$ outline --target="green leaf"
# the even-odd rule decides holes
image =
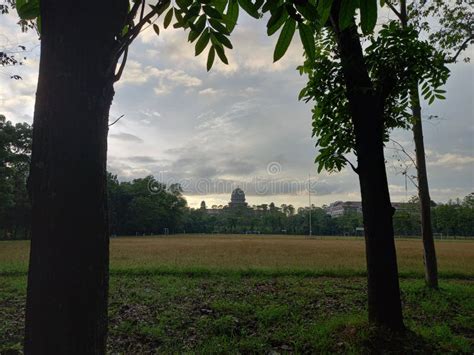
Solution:
[[[184,20],[187,21],[188,21],[194,17],[196,17],[199,15],[200,11],[201,8],[199,3],[194,3],[189,9],[184,11],[185,13]]]
[[[166,1],[166,2],[161,4],[158,8],[157,14],[160,15],[170,6],[171,2],[172,1]],[[153,8],[153,7],[151,4],[150,6]]]
[[[175,17],[177,21],[178,22],[173,25],[174,28],[184,27],[185,24],[184,21],[182,14],[178,9],[175,9],[174,14],[175,12]]]
[[[171,8],[167,13],[165,16],[163,24],[165,29],[170,25],[173,15],[173,8]]]
[[[212,3],[215,8],[222,14],[223,14],[228,2],[228,0],[212,0]]]
[[[207,62],[207,71],[209,71],[212,67],[214,61],[215,55],[215,50],[213,46],[211,46],[209,52]]]
[[[203,7],[203,10],[205,14],[212,18],[219,19],[223,18],[222,17],[222,14],[214,8],[206,5],[206,6]]]
[[[214,29],[218,32],[220,33],[229,35],[228,29],[220,22],[214,19],[210,18],[209,17],[209,22]]]
[[[298,24],[298,28],[301,40],[307,56],[311,61],[315,61],[316,49],[315,42],[314,33],[310,26],[307,25],[302,22]]]
[[[215,36],[214,34],[217,33],[211,29],[210,32],[210,39],[213,46],[222,46]]]
[[[176,3],[180,9],[184,9],[188,7],[192,4],[192,1],[186,0],[175,0]]]
[[[226,56],[225,55],[224,48],[221,46],[214,46],[214,48],[217,54],[221,60],[221,61],[227,65],[228,65],[228,60]]]
[[[275,62],[282,58],[286,52],[290,44],[294,34],[296,27],[296,21],[292,18],[288,18],[284,25],[282,30],[280,33],[274,52],[274,62]]]
[[[422,91],[422,95],[425,96],[427,95],[431,88],[427,85],[426,85]]]
[[[199,37],[200,33],[193,30],[192,29],[189,33],[188,37],[188,41],[192,43],[193,42]]]
[[[255,0],[255,2],[254,6],[257,10],[258,11],[262,6],[264,4],[265,0]]]
[[[275,10],[269,20],[267,24],[267,32],[268,36],[270,36],[274,34],[285,22],[288,16],[288,14],[284,5],[282,5]]]
[[[301,101],[307,94],[307,88],[303,88],[300,92],[298,96],[298,100]]]
[[[41,34],[42,30],[42,24],[41,15],[39,15],[36,20],[36,27],[39,34]],[[128,24],[127,27],[126,25],[122,31],[123,34],[121,35],[125,35],[128,31],[128,26],[129,28]]]
[[[24,20],[32,20],[38,17],[40,14],[39,0],[16,0],[16,6],[17,12],[20,18]]]
[[[315,6],[314,6],[310,3],[308,2],[302,5],[296,4],[296,7],[299,12],[303,17],[309,21],[313,22],[317,20],[318,16],[318,12]]]
[[[226,16],[227,18],[227,28],[229,32],[232,32],[235,27],[236,26],[239,14],[239,6],[237,0],[231,0],[229,3]]]
[[[129,30],[129,26],[127,25],[122,28],[121,37],[123,37],[127,34]],[[39,16],[37,21],[40,23],[40,16]]]
[[[257,19],[261,18],[256,8],[252,2],[250,1],[252,0],[238,0],[239,6],[251,16]]]
[[[220,43],[226,47],[230,49],[234,48],[233,47],[229,39],[224,35],[220,33],[216,32],[213,33],[213,34],[219,42]]]
[[[205,27],[206,23],[206,17],[203,13],[203,15],[201,15],[195,23],[191,25],[190,26],[193,31],[197,33],[197,35],[201,34]]]
[[[185,4],[183,0],[175,0],[176,6],[177,4],[179,8],[182,9],[185,7]]]
[[[322,171],[324,167],[324,163],[320,162],[319,161],[317,172],[320,173],[322,172],[320,171]]]
[[[160,32],[159,26],[157,24],[153,24],[153,28],[156,34],[159,36]]]
[[[320,18],[320,22],[321,26],[324,26],[328,20],[330,15],[333,0],[319,0],[319,2],[317,8],[318,13]]]
[[[360,0],[361,25],[362,30],[364,34],[368,34],[372,32],[376,24],[377,18],[377,0]]]
[[[265,4],[264,4],[262,8],[262,12],[265,13],[269,11],[274,11],[274,10],[278,5],[278,1],[276,0],[267,0]]]
[[[357,1],[351,0],[342,0],[340,9],[339,14],[339,24],[340,30],[343,30],[350,26],[350,25],[354,23],[355,10],[357,6]]]
[[[195,50],[195,54],[196,56],[200,54],[206,47],[209,42],[210,36],[210,34],[209,29],[206,29],[201,35],[197,42],[196,43]]]

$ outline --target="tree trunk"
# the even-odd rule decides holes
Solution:
[[[334,26],[346,84],[347,95],[356,136],[356,151],[358,162],[357,170],[359,177],[362,201],[368,275],[368,301],[369,321],[374,324],[380,325],[396,331],[404,329],[401,305],[393,225],[392,219],[394,210],[391,205],[385,166],[383,139],[384,120],[383,113],[383,102],[373,88],[364,60],[360,39],[355,26],[340,32],[335,24]]]
[[[424,145],[423,130],[422,125],[420,100],[418,87],[417,85],[410,91],[411,99],[411,105],[414,121],[412,129],[414,138],[416,155],[418,190],[421,218],[421,228],[424,251],[425,281],[428,287],[438,289],[438,277],[436,253],[433,235],[431,216],[431,200],[429,192]],[[406,0],[400,0],[400,21],[404,29],[408,26],[408,20]]]
[[[93,2],[49,0],[41,0],[41,56],[34,119],[32,158],[29,188],[32,201],[32,236],[28,280],[25,339],[25,354],[105,354],[107,327],[108,257],[108,234],[106,200],[106,166],[108,115],[113,96],[113,71],[116,60],[112,54],[116,41],[115,37],[124,23],[124,12],[119,10],[120,1],[106,0]]]
[[[403,324],[400,295],[396,254],[394,239],[393,221],[392,219],[394,210],[391,205],[387,180],[383,147],[382,128],[370,124],[370,116],[375,120],[380,120],[380,115],[374,115],[368,109],[365,122],[360,122],[356,126],[356,133],[359,179],[361,191],[365,234],[368,278],[369,320],[376,324],[380,324],[394,330],[403,330]],[[357,103],[363,105],[371,105],[370,100],[362,100]]]
[[[411,92],[411,100],[414,122],[412,127],[415,145],[417,170],[418,189],[421,217],[421,227],[424,250],[425,282],[428,287],[438,289],[438,276],[436,252],[433,235],[431,216],[431,200],[429,190],[426,165],[423,132],[421,116],[421,111],[418,87],[415,87]]]

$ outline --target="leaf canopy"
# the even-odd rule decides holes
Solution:
[[[444,56],[428,42],[419,40],[417,31],[412,27],[403,29],[397,21],[391,21],[381,29],[377,35],[369,37],[370,45],[366,47],[364,56],[368,68],[375,100],[382,100],[384,109],[384,138],[388,141],[390,131],[395,128],[410,128],[412,121],[412,114],[410,110],[410,89],[418,83],[416,78],[421,78],[422,95],[430,104],[436,99],[444,99],[442,88],[450,75],[444,61]],[[313,136],[317,137],[316,144],[319,150],[316,160],[318,171],[340,171],[347,163],[347,155],[355,152],[355,135],[348,102],[344,77],[336,43],[332,31],[322,30],[316,38],[315,60],[307,60],[304,65],[299,67],[300,73],[308,75],[308,83],[302,90],[299,98],[307,102],[314,101],[315,105],[312,111],[313,125]]]
[[[40,14],[39,0],[16,0],[16,7],[19,17],[24,20],[32,20],[38,18]]]

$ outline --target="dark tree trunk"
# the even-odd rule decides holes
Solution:
[[[431,200],[429,191],[424,144],[423,132],[421,116],[421,110],[418,86],[416,84],[411,91],[411,104],[414,121],[412,129],[414,138],[416,154],[416,163],[418,186],[418,192],[421,216],[421,228],[424,251],[425,281],[428,287],[438,289],[438,276],[436,252],[433,235],[431,216]],[[400,0],[400,22],[405,29],[408,25],[408,20],[406,0]]]
[[[25,354],[98,354],[105,352],[107,328],[108,258],[108,235],[106,201],[106,166],[108,115],[113,96],[113,73],[115,58],[112,54],[116,41],[115,37],[124,22],[124,13],[119,8],[119,1],[105,0],[92,3],[83,1],[41,0],[42,33],[41,38],[41,56],[34,119],[32,159],[29,186],[32,203],[32,233],[26,311]]]
[[[431,200],[429,190],[427,174],[425,154],[423,132],[421,116],[421,111],[418,87],[415,87],[411,92],[412,111],[414,120],[412,129],[415,143],[417,171],[418,189],[421,217],[421,228],[424,251],[425,280],[427,287],[438,289],[438,276],[436,252],[433,235],[431,216]]]
[[[393,225],[392,219],[394,210],[391,205],[385,166],[383,138],[384,123],[383,110],[383,102],[379,94],[375,92],[364,61],[360,39],[355,26],[340,32],[335,24],[334,28],[338,43],[338,50],[341,57],[350,109],[355,130],[358,165],[357,170],[359,177],[362,201],[368,275],[368,299],[369,321],[375,324],[384,326],[394,330],[404,330],[402,315]]]

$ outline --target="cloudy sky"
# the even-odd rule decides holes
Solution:
[[[264,23],[242,15],[233,36],[234,50],[228,53],[230,65],[216,64],[210,73],[206,72],[204,55],[195,59],[193,46],[186,42],[187,35],[181,30],[164,30],[158,38],[152,29],[145,31],[132,46],[122,80],[116,86],[116,93],[111,111],[111,121],[122,115],[122,119],[110,129],[108,161],[109,170],[117,175],[121,181],[153,174],[159,181],[180,182],[183,186],[189,205],[195,207],[204,199],[208,205],[228,203],[232,187],[243,187],[249,204],[270,203],[291,203],[297,206],[308,205],[308,175],[311,174],[311,199],[316,206],[339,200],[360,200],[357,176],[349,169],[333,174],[317,174],[313,161],[317,152],[311,133],[311,104],[300,103],[296,98],[305,81],[294,68],[302,62],[301,44],[295,40],[283,60],[273,65],[272,54],[276,37],[267,38]],[[450,67],[452,72],[447,88],[447,100],[423,107],[425,117],[436,114],[437,118],[424,121],[429,176],[432,199],[442,202],[474,192],[474,65],[461,62]],[[0,16],[0,48],[15,49],[19,43],[27,46],[25,66],[0,68],[0,112],[13,122],[32,121],[39,57],[39,41],[34,33],[21,34],[16,24],[17,18],[10,16]],[[386,152],[392,201],[404,201],[415,193],[413,185],[402,176],[395,163],[393,147],[390,143]],[[413,149],[410,132],[396,131],[391,135],[411,153]],[[24,80],[9,80],[12,74],[20,74]]]

